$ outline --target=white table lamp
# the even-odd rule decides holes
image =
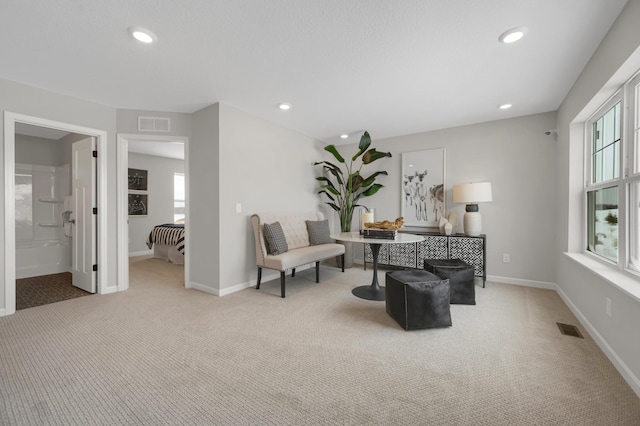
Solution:
[[[471,236],[479,236],[482,228],[481,217],[477,203],[484,202],[488,202],[492,201],[492,191],[490,182],[481,182],[479,183],[471,183],[454,185],[453,190],[453,203],[466,203],[466,212],[463,219],[465,234]]]

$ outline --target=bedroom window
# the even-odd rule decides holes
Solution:
[[[185,215],[185,178],[183,173],[174,173],[174,223],[184,223]]]
[[[640,274],[640,73],[628,82],[586,122],[585,132],[587,158],[586,162],[587,174],[585,189],[586,213],[586,250],[603,260],[615,264],[618,268]]]

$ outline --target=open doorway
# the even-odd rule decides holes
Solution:
[[[89,139],[87,135],[72,133],[24,123],[16,123],[15,130],[15,225],[16,247],[16,310],[62,301],[95,293],[95,280],[90,275],[88,287],[74,273],[73,239],[79,236],[74,234],[76,212],[73,203],[73,183],[76,177],[71,174],[76,142]],[[92,245],[95,239],[94,224],[86,224],[91,233],[88,243]],[[84,162],[94,162],[91,153],[87,153]],[[95,173],[86,178],[95,183]],[[92,184],[90,194],[96,191]],[[83,169],[76,164],[75,169]],[[95,206],[93,198],[90,203]],[[80,218],[79,223],[86,218]]]
[[[5,112],[4,146],[5,172],[5,279],[2,284],[4,295],[4,307],[2,314],[9,315],[16,311],[16,279],[22,279],[50,275],[48,283],[66,281],[66,274],[74,272],[73,244],[64,234],[65,230],[62,213],[71,206],[66,200],[74,191],[74,171],[72,157],[77,154],[76,148],[82,145],[78,140],[87,140],[87,148],[82,155],[93,157],[93,151],[103,151],[106,144],[106,132],[65,123]],[[89,293],[104,293],[105,272],[96,272],[98,263],[106,264],[106,241],[98,239],[99,235],[106,235],[106,218],[94,214],[99,205],[106,205],[105,157],[101,162],[91,158],[86,174],[90,175],[87,184],[91,193],[84,216],[74,204],[75,215],[84,217],[79,221],[87,238],[84,258],[91,264],[83,266],[90,280]],[[41,299],[56,301],[56,297],[49,298],[41,295]],[[76,243],[85,238],[75,238]]]
[[[170,264],[165,267],[173,269],[172,274],[180,275],[180,285],[188,288],[188,246],[189,242],[188,233],[188,137],[132,135],[119,134],[117,138],[118,164],[118,187],[119,213],[118,217],[119,241],[119,268],[120,280],[129,283],[131,278],[129,268],[130,262],[165,262]]]

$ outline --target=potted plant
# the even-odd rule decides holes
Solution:
[[[357,152],[353,155],[348,163],[333,144],[325,146],[324,150],[330,152],[340,165],[327,161],[316,162],[313,166],[322,165],[323,175],[316,178],[321,183],[321,189],[317,194],[323,194],[330,200],[326,203],[339,213],[341,233],[351,231],[352,218],[355,208],[363,205],[357,204],[361,198],[374,195],[383,185],[374,183],[378,175],[388,175],[387,171],[378,171],[366,177],[361,174],[363,166],[371,163],[381,158],[393,156],[388,152],[380,152],[373,148],[369,149],[372,141],[369,134],[366,130],[361,137]],[[361,156],[361,162],[355,163]]]

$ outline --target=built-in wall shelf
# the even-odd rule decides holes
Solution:
[[[63,202],[63,200],[53,199],[55,198],[37,198],[37,201],[41,202],[50,203],[62,204]]]
[[[38,223],[38,226],[43,227],[55,228],[62,227],[62,225],[53,223]]]

